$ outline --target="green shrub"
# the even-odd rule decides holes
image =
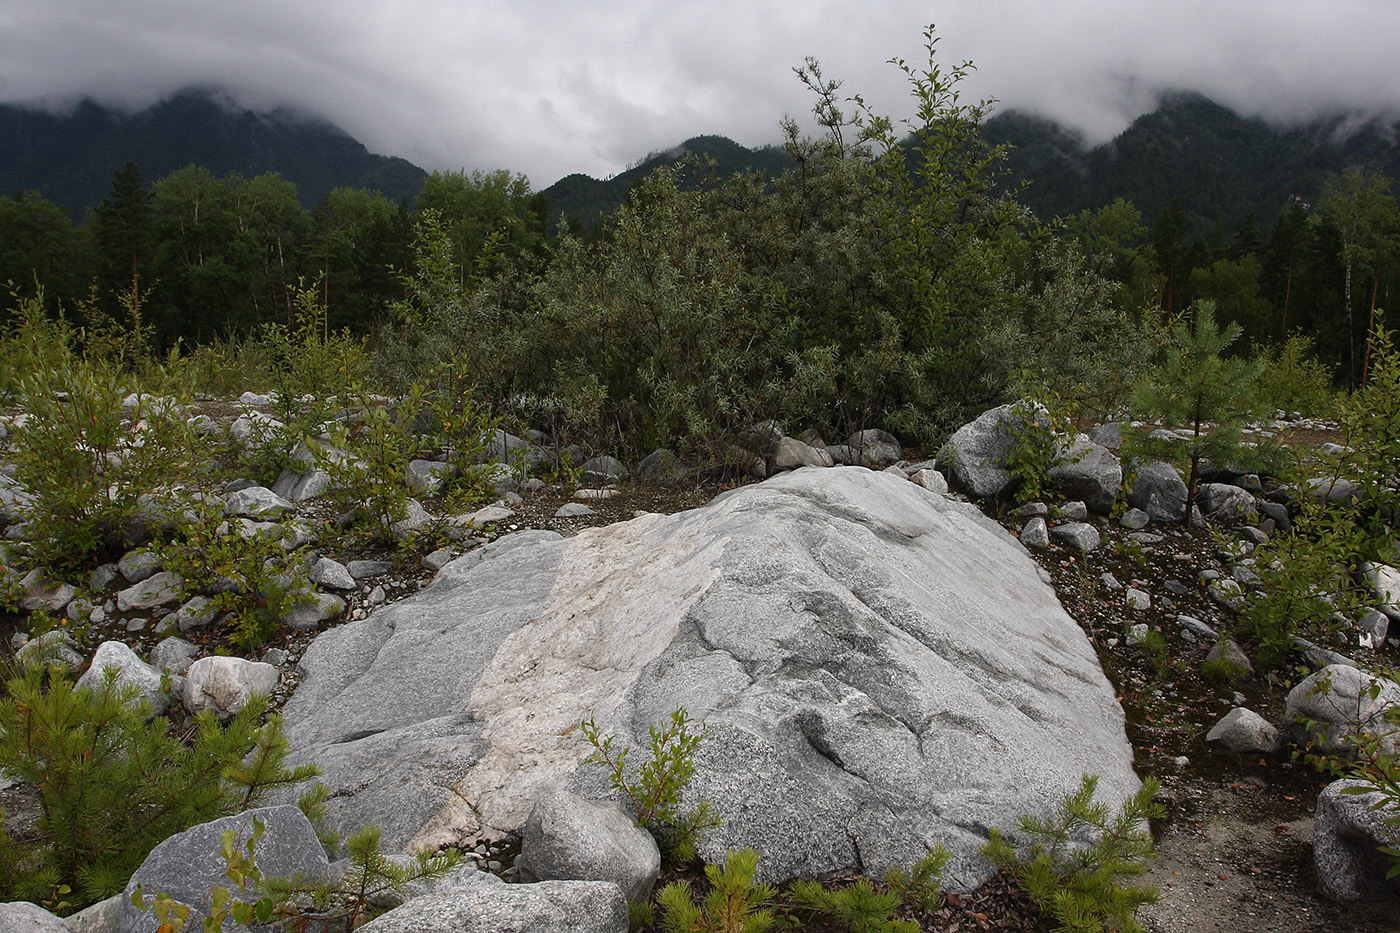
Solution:
[[[165,569],[182,577],[184,599],[199,595],[209,598],[209,609],[226,617],[227,636],[231,644],[248,651],[262,646],[276,636],[281,622],[292,610],[312,602],[312,586],[307,573],[302,548],[288,550],[285,545],[290,529],[279,524],[274,532],[243,534],[238,518],[225,518],[219,500],[210,498],[193,507],[174,538],[156,548]]]
[[[1078,790],[1064,797],[1054,815],[1045,819],[1023,816],[1016,821],[1019,831],[1033,840],[1023,855],[994,827],[982,852],[995,864],[1019,882],[1042,912],[1054,918],[1065,931],[1141,933],[1142,928],[1134,916],[1138,907],[1157,900],[1157,890],[1126,881],[1144,874],[1155,849],[1147,821],[1164,815],[1163,807],[1154,800],[1160,785],[1150,777],[1133,797],[1126,800],[1116,815],[1111,815],[1105,805],[1094,800],[1098,777],[1085,774]],[[1084,843],[1086,833],[1094,838],[1091,844]]]
[[[627,767],[628,748],[614,749],[614,736],[601,736],[592,717],[580,724],[584,737],[596,750],[587,761],[607,767],[610,786],[627,798],[639,825],[647,828],[656,835],[664,856],[669,864],[686,864],[694,859],[697,845],[705,833],[721,824],[708,802],[704,800],[687,812],[680,812],[681,795],[694,773],[694,754],[705,732],[691,732],[692,723],[684,707],[673,711],[666,729],[650,728],[648,745],[651,757],[632,775]]]
[[[917,933],[922,928],[915,922],[897,919],[894,914],[902,903],[899,895],[893,891],[877,892],[869,879],[862,878],[845,887],[829,888],[816,881],[796,880],[786,891],[787,897],[800,914],[807,915],[813,923],[819,922],[831,927],[856,933]]]
[[[327,433],[333,449],[313,447],[317,463],[333,480],[330,495],[339,504],[354,511],[358,522],[374,541],[392,544],[396,539],[393,526],[407,517],[409,492],[406,482],[407,467],[418,452],[422,442],[420,432],[427,407],[427,394],[421,386],[414,386],[406,397],[387,404],[361,395],[356,411],[359,416],[349,424],[337,422],[331,424]]]
[[[255,697],[223,727],[211,713],[200,714],[188,742],[172,734],[164,717],[150,719],[135,687],[118,687],[115,670],[109,669],[95,689],[76,689],[60,670],[31,666],[7,679],[0,702],[0,770],[39,789],[41,812],[36,836],[19,840],[0,831],[0,853],[8,862],[0,866],[0,899],[48,898],[63,885],[71,890],[74,910],[118,892],[156,843],[190,826],[258,804],[270,790],[304,781],[319,772],[313,766],[284,767],[287,750],[279,715],[258,726],[268,708],[264,698]]]
[[[1254,358],[1258,373],[1253,386],[1253,394],[1257,409],[1270,411],[1297,412],[1311,418],[1328,418],[1334,414],[1339,398],[1333,387],[1332,373],[1317,359],[1312,339],[1298,334],[1287,339],[1281,347],[1266,345],[1255,347]]]
[[[192,473],[202,458],[195,436],[180,412],[147,395],[141,395],[133,408],[125,408],[123,377],[113,370],[93,366],[71,357],[59,359],[19,379],[19,400],[29,416],[13,433],[12,448],[16,478],[34,497],[25,509],[34,562],[61,570],[77,569],[98,559],[117,556],[131,544],[132,525],[140,518],[144,497],[156,493],[165,501],[177,497],[177,486]]]
[[[705,865],[705,873],[711,888],[698,904],[688,882],[673,882],[660,889],[656,896],[662,929],[670,933],[764,933],[775,926],[777,918],[772,910],[765,906],[777,893],[773,885],[753,883],[760,853],[752,849],[746,848],[727,852],[725,866]]]
[[[951,855],[941,844],[934,847],[910,869],[895,866],[886,871],[884,881],[906,907],[917,912],[933,911],[939,907],[941,891],[941,875]]]

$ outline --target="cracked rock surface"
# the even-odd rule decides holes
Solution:
[[[1112,807],[1137,788],[1121,709],[1090,645],[1018,542],[978,511],[891,475],[856,468],[803,469],[724,494],[703,508],[672,515],[647,515],[566,538],[537,530],[510,535],[450,562],[423,592],[318,637],[302,658],[303,682],[284,712],[295,758],[319,761],[333,790],[331,818],[344,831],[371,820],[381,822],[386,849],[469,841],[516,831],[545,787],[563,784],[588,796],[604,796],[607,785],[576,725],[590,715],[639,755],[648,731],[681,705],[708,727],[687,799],[708,799],[725,822],[702,845],[701,857],[718,863],[727,849],[750,844],[765,852],[759,871],[772,880],[911,863],[937,842],[954,854],[947,877],[956,886],[974,886],[987,871],[976,852],[991,825],[1009,829],[1017,813],[1047,814],[1084,772],[1100,774],[1100,793]]]

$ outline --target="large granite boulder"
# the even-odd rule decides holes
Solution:
[[[656,840],[615,802],[593,803],[567,791],[558,790],[540,795],[520,832],[521,851],[517,866],[523,881],[570,880],[611,881],[619,886],[628,900],[639,901],[648,899],[661,868],[661,857]]]
[[[1400,830],[1386,825],[1386,821],[1400,814],[1377,790],[1366,793],[1349,792],[1353,787],[1359,790],[1371,786],[1355,780],[1339,780],[1328,785],[1319,796],[1316,804],[1314,830],[1314,858],[1319,890],[1330,898],[1349,903],[1393,900],[1400,904],[1400,877],[1386,878],[1393,861],[1379,850],[1381,846],[1400,847]]]
[[[975,885],[988,870],[977,852],[991,826],[1011,828],[1018,813],[1047,815],[1083,773],[1095,773],[1110,807],[1138,788],[1120,708],[1087,640],[1017,541],[970,505],[945,499],[889,473],[844,467],[789,473],[726,493],[703,508],[669,516],[652,514],[564,538],[541,530],[509,535],[450,562],[421,593],[319,636],[302,657],[303,681],[284,712],[295,759],[320,762],[331,787],[330,822],[341,831],[376,820],[389,850],[499,836],[521,827],[537,797],[561,783],[586,797],[606,796],[607,781],[576,726],[588,716],[640,756],[648,730],[681,706],[707,727],[686,801],[709,800],[724,822],[701,846],[701,857],[718,863],[727,849],[752,845],[764,853],[759,873],[771,879],[912,863],[936,842],[953,851],[952,883]]]

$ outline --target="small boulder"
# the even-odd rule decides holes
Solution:
[[[337,590],[350,590],[356,587],[356,580],[345,565],[329,557],[320,557],[310,570],[310,580],[320,586]]]
[[[1221,483],[1202,483],[1198,489],[1197,502],[1206,518],[1218,524],[1233,525],[1251,522],[1257,519],[1257,506],[1253,494],[1233,484]]]
[[[280,678],[277,669],[270,664],[233,657],[213,656],[199,659],[192,664],[187,672],[183,700],[186,709],[192,716],[206,709],[213,710],[220,720],[227,720],[244,708],[253,693],[268,695],[277,687]]]
[[[1206,741],[1219,743],[1230,751],[1238,753],[1276,753],[1283,748],[1283,738],[1276,727],[1253,711],[1242,707],[1235,707],[1207,733]]]
[[[184,591],[185,580],[179,575],[165,570],[152,576],[117,593],[117,607],[119,611],[140,610],[151,609],[179,602]]]
[[[1382,750],[1393,754],[1400,750],[1400,732],[1386,720],[1387,709],[1400,704],[1400,685],[1387,679],[1375,677],[1346,664],[1331,664],[1304,679],[1289,692],[1286,702],[1286,713],[1289,721],[1294,723],[1294,738],[1301,746],[1314,737],[1325,752],[1344,753],[1350,749],[1347,736],[1366,733],[1380,737]],[[1316,734],[1310,737],[1301,724],[1305,719],[1318,724]]]
[[[946,495],[949,491],[948,483],[941,473],[931,468],[917,470],[909,476],[910,481],[931,492],[941,495]]]
[[[654,451],[646,456],[638,465],[637,474],[640,478],[652,482],[669,482],[680,478],[686,474],[686,467],[671,451],[663,448]]]
[[[158,555],[146,549],[138,549],[126,553],[117,563],[118,570],[122,576],[130,584],[138,583],[150,577],[160,568],[160,559]]]
[[[628,908],[620,887],[610,882],[582,881],[548,881],[535,884],[467,885],[415,898],[360,927],[358,933],[426,933],[432,931],[459,933],[625,933],[628,929]]]
[[[1046,474],[1046,480],[1070,498],[1083,500],[1089,509],[1100,514],[1108,514],[1115,504],[1118,490],[1122,482],[1122,468],[1118,457],[1106,447],[1095,443],[1085,434],[1078,434],[1070,442],[1057,441],[1054,462]]]
[[[899,441],[891,434],[885,431],[871,428],[857,432],[846,439],[845,444],[857,452],[858,463],[872,469],[882,469],[902,459],[903,453]]]
[[[265,829],[255,848],[256,865],[266,877],[302,875],[313,880],[328,877],[328,860],[309,820],[296,806],[278,806],[250,810],[192,827],[157,844],[126,884],[120,904],[119,915],[121,933],[155,933],[159,925],[153,913],[140,911],[131,902],[131,896],[139,883],[147,897],[159,891],[193,908],[190,923],[194,930],[211,908],[211,890],[216,886],[231,887],[225,873],[227,866],[220,853],[223,832],[233,830],[241,842],[251,838],[256,819]],[[248,900],[255,899],[255,891],[232,892]]]
[[[153,668],[175,675],[183,676],[200,653],[200,648],[187,640],[172,636],[164,639],[151,650],[150,663]]]
[[[1050,542],[1048,526],[1044,518],[1037,516],[1027,521],[1020,532],[1019,539],[1023,545],[1029,548],[1042,549],[1048,547]]]
[[[1347,793],[1348,788],[1369,786],[1360,781],[1340,780],[1328,785],[1319,795],[1315,808],[1313,853],[1319,891],[1328,897],[1348,903],[1400,900],[1400,877],[1385,878],[1393,861],[1379,850],[1379,846],[1400,847],[1400,832],[1384,823],[1398,815],[1392,806],[1375,809],[1385,798],[1378,792],[1359,794]]]
[[[55,613],[61,612],[74,598],[77,592],[75,587],[51,576],[46,568],[34,568],[18,582],[21,589],[20,608],[27,612],[40,611]]]
[[[408,486],[414,495],[434,496],[440,492],[451,471],[449,464],[430,460],[414,459],[407,465],[405,478]]]
[[[1179,524],[1185,520],[1187,491],[1186,485],[1172,465],[1163,461],[1157,461],[1139,467],[1128,498],[1129,505],[1146,512],[1153,521]]]
[[[293,503],[262,486],[251,486],[232,493],[225,502],[224,512],[225,516],[241,516],[256,519],[276,519],[295,509]]]
[[[638,901],[647,899],[660,872],[660,855],[656,842],[647,830],[639,826],[614,803],[593,803],[567,791],[555,790],[538,797],[521,831],[521,850],[519,864],[522,880],[530,882],[558,880],[611,881],[620,886],[628,900]]]
[[[324,623],[337,619],[345,612],[346,601],[337,595],[319,592],[310,592],[307,600],[294,607],[283,616],[282,623],[286,628],[296,631],[314,630]]]
[[[984,412],[973,421],[958,429],[938,453],[937,459],[951,468],[950,479],[974,497],[982,499],[994,498],[1013,488],[1020,480],[1007,466],[1015,444],[1015,436],[1031,418],[1048,431],[1050,418],[1043,406],[1035,403],[1018,403],[1005,405]]]
[[[1062,544],[1084,553],[1088,553],[1098,548],[1101,542],[1100,536],[1097,530],[1093,525],[1082,522],[1071,522],[1057,525],[1050,529],[1051,537]]]
[[[779,472],[797,469],[804,466],[828,467],[835,465],[831,455],[824,449],[816,449],[792,437],[783,437],[778,442],[767,464],[767,471],[770,476]]]
[[[580,475],[580,481],[583,485],[594,486],[601,486],[617,483],[627,478],[628,474],[627,468],[622,462],[611,456],[597,456],[589,459],[582,464]]]
[[[103,682],[106,668],[116,668],[116,683],[118,687],[133,686],[139,691],[139,696],[147,705],[151,715],[160,715],[169,708],[170,696],[162,690],[162,674],[158,669],[140,659],[130,647],[120,641],[104,641],[95,652],[88,670],[77,680],[75,687],[95,689]]]

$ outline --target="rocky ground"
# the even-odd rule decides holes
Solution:
[[[1126,710],[1139,773],[1160,778],[1167,815],[1155,828],[1160,851],[1146,880],[1160,889],[1161,901],[1141,912],[1148,931],[1379,931],[1395,929],[1400,919],[1386,908],[1360,908],[1332,903],[1316,893],[1311,854],[1312,814],[1316,796],[1329,779],[1288,755],[1237,755],[1207,744],[1205,734],[1233,706],[1246,705],[1274,723],[1283,722],[1283,699],[1297,675],[1288,670],[1254,675],[1232,686],[1214,682],[1202,675],[1202,663],[1212,643],[1176,623],[1181,613],[1227,629],[1230,614],[1210,599],[1197,574],[1228,568],[1207,528],[1150,527],[1159,540],[1135,540],[1117,522],[1093,517],[1104,543],[1087,555],[1055,544],[1032,553],[1050,574],[1060,599],[1094,644]],[[639,511],[673,512],[700,506],[727,487],[716,478],[676,485],[622,484],[614,497],[586,500],[593,514],[561,519],[555,513],[572,499],[562,487],[544,486],[511,505],[515,513],[483,534],[487,538],[527,528],[546,528],[568,535],[586,527],[630,519]],[[924,920],[928,930],[1033,930],[1039,928],[1024,897],[999,876],[975,893],[948,897],[940,911]],[[350,547],[337,558],[388,558],[394,567],[351,594],[349,611],[373,611],[370,594],[379,586],[388,602],[418,590],[434,573],[422,561],[426,548],[377,554]],[[82,635],[88,652],[105,638],[121,638],[144,654],[156,643],[149,630],[128,631],[129,615],[115,614]],[[274,658],[292,667],[314,633],[292,633],[270,646]],[[1142,622],[1162,633],[1163,643],[1151,648],[1129,643],[1128,627]],[[23,787],[0,788],[0,807],[17,815],[26,810]],[[1150,607],[1131,606],[1125,593],[1130,586],[1151,596]],[[19,620],[0,617],[0,635],[7,644]],[[999,516],[1013,534],[1024,520],[1008,514]],[[433,513],[441,503],[424,499]]]

